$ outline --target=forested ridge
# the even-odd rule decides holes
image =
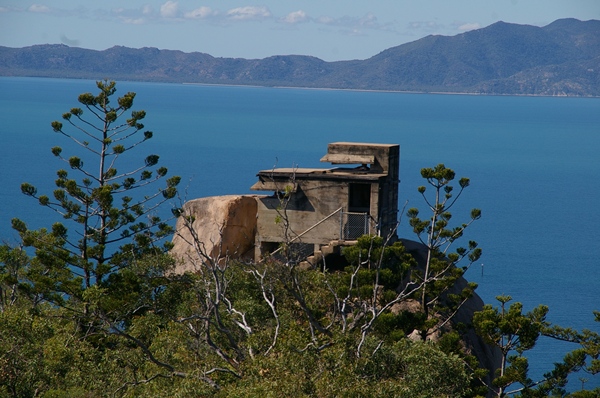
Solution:
[[[252,263],[206,252],[194,231],[194,218],[178,200],[179,176],[172,176],[151,150],[138,168],[122,169],[120,160],[135,148],[152,148],[153,132],[144,125],[145,112],[134,108],[135,93],[118,93],[114,81],[97,81],[96,93],[81,93],[78,104],[49,125],[49,131],[56,134],[57,146],[49,148],[58,161],[56,188],[52,193],[39,192],[34,183],[24,182],[20,188],[32,205],[41,205],[57,215],[55,223],[39,230],[28,229],[27,220],[12,219],[12,227],[19,233],[20,243],[0,245],[0,396],[13,397],[269,397],[292,396],[319,397],[411,397],[544,396],[597,397],[600,392],[565,383],[583,373],[593,378],[600,370],[600,335],[591,330],[580,331],[550,323],[546,317],[549,309],[543,304],[525,313],[520,303],[507,296],[497,296],[498,302],[485,305],[466,322],[455,317],[476,293],[477,284],[464,282],[464,272],[481,257],[482,250],[474,239],[465,241],[464,232],[482,216],[482,210],[473,208],[466,220],[453,219],[451,210],[457,199],[463,201],[471,181],[442,164],[422,168],[423,186],[414,188],[422,195],[422,206],[406,210],[406,218],[424,255],[418,258],[398,239],[365,235],[343,252],[343,263],[304,268],[291,240],[281,245],[278,254]],[[529,378],[527,354],[541,337],[557,339],[575,346],[558,364],[544,364],[548,371],[540,381]],[[169,253],[175,218],[189,233],[195,272],[174,273],[178,260]],[[468,334],[475,334],[488,345],[496,360],[486,361],[468,345]],[[279,192],[280,213],[275,221],[287,237],[289,225],[285,210],[292,191]],[[172,219],[157,218],[155,210],[163,205],[172,207]],[[75,143],[80,153],[68,153],[60,145],[61,140]]]
[[[418,40],[388,49],[367,59],[330,62],[304,55],[277,55],[262,59],[218,58],[201,52],[186,53],[166,49],[148,48],[135,49],[117,46],[101,51],[58,45],[39,45],[22,48],[0,47],[0,76],[26,76],[89,79],[97,80],[109,76],[119,80],[321,88],[429,92],[454,92],[478,94],[573,96],[600,96],[600,21],[592,20],[561,19],[543,27],[498,22],[487,27],[452,36],[431,35]]]

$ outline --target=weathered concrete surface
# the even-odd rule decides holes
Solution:
[[[200,243],[204,253],[214,259],[222,258],[226,256],[238,259],[253,258],[256,229],[257,196],[230,195],[201,198],[189,201],[183,207],[184,215],[178,219],[176,226],[176,232],[173,239],[174,248],[170,252],[181,261],[174,272],[179,273],[197,270],[202,261],[194,247],[194,240]],[[190,229],[186,224],[184,217],[192,215],[193,219],[191,226],[196,235],[195,240]]]
[[[396,144],[383,144],[338,142],[328,144],[328,152],[320,161],[348,165],[350,167],[316,168],[278,168],[259,171],[258,180],[250,189],[257,191],[268,191],[280,194],[265,197],[258,202],[257,250],[255,257],[259,258],[286,239],[279,224],[272,222],[278,217],[282,206],[281,193],[286,192],[285,200],[286,218],[289,223],[288,236],[300,235],[303,244],[324,245],[333,240],[346,239],[356,239],[357,235],[366,233],[375,234],[379,231],[384,235],[395,232],[398,209],[398,191],[400,147]],[[360,220],[358,214],[365,214],[369,216]]]

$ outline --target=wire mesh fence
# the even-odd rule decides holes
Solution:
[[[340,227],[341,229],[340,234],[343,240],[356,240],[361,236],[369,233],[369,222],[370,218],[368,213],[342,212],[341,217]]]

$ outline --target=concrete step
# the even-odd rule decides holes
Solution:
[[[329,255],[338,254],[339,256],[342,246],[348,246],[347,241],[339,241],[331,241],[329,244],[321,246],[319,250],[316,250],[313,254],[309,256],[303,261],[299,265],[302,269],[316,268],[320,263],[322,264],[324,258]]]

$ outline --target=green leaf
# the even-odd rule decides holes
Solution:
[[[53,121],[51,124],[52,127],[54,132],[58,132],[62,131],[62,123],[61,123],[57,121]]]
[[[93,106],[97,104],[97,101],[95,96],[94,96],[90,93],[84,93],[79,96],[78,99],[79,102],[87,106]]]
[[[83,163],[79,157],[73,156],[69,158],[69,164],[71,168],[76,169],[80,169],[83,167]]]
[[[21,189],[22,193],[28,196],[35,196],[37,193],[37,189],[32,185],[28,183],[22,183],[21,185]]]
[[[145,162],[146,166],[149,167],[156,165],[158,163],[159,157],[158,155],[148,155],[150,156],[146,157]]]

